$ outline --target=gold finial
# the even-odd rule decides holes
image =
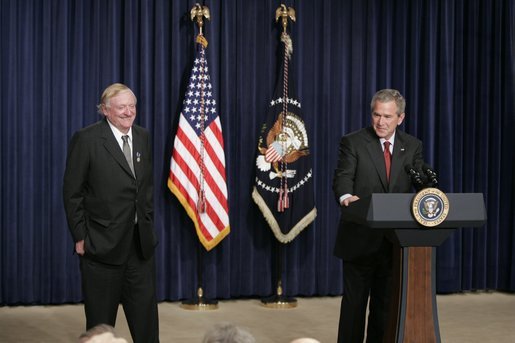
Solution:
[[[279,279],[277,287],[277,294],[278,296],[282,296],[283,294],[282,282]]]
[[[286,8],[286,5],[282,4],[276,10],[276,23],[281,17],[282,21],[283,32],[286,32],[286,30],[288,22],[288,18],[295,22],[296,20],[295,14],[295,10],[291,7]]]
[[[190,12],[191,19],[192,21],[196,19],[196,21],[199,27],[200,35],[203,35],[202,29],[203,25],[203,17],[204,17],[208,20],[210,20],[210,12],[208,7],[206,6],[202,6],[198,3],[196,3],[193,7]]]

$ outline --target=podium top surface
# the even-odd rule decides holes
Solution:
[[[347,207],[342,207],[342,215],[346,220],[355,222],[373,228],[394,228],[398,229],[409,228],[419,228],[423,227],[415,221],[411,211],[412,200],[416,194],[404,193],[375,193],[370,196],[352,203]],[[432,229],[446,228],[469,227],[478,227],[484,225],[486,221],[486,210],[482,193],[446,193],[449,203],[449,212],[447,218]]]

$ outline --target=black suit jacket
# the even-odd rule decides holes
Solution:
[[[151,258],[157,242],[153,225],[153,186],[152,153],[149,133],[144,129],[136,125],[132,126],[133,160],[136,178],[132,173],[120,147],[105,117],[104,119],[75,133],[70,141],[63,185],[63,197],[69,228],[75,242],[85,239],[85,256],[107,264],[121,264],[125,262],[134,238],[139,239],[143,258]],[[136,228],[134,224],[136,211],[138,223]]]
[[[423,163],[422,148],[422,141],[399,130],[396,131],[390,174],[390,184],[386,179],[386,172],[383,151],[379,140],[372,127],[368,127],[342,137],[339,149],[339,157],[333,180],[333,190],[339,205],[339,198],[345,194],[351,194],[363,198],[374,193],[404,193],[412,191],[412,183],[404,168],[408,164],[419,168]],[[366,227],[348,221],[342,216],[340,220],[338,233],[334,251],[335,255],[346,260],[351,260],[371,254],[379,248],[383,239],[383,235]]]

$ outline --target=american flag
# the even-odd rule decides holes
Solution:
[[[210,79],[205,48],[202,38],[197,40],[197,50],[179,121],[171,159],[168,186],[171,191],[178,199],[193,222],[198,236],[204,247],[209,251],[219,243],[230,231],[228,209],[228,195],[226,183],[224,148],[221,124]]]

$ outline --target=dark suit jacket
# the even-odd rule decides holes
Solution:
[[[351,194],[363,198],[374,193],[404,193],[412,191],[412,183],[404,168],[408,164],[419,168],[423,163],[422,148],[422,141],[399,130],[396,130],[390,175],[390,183],[387,182],[383,151],[379,140],[372,127],[368,127],[342,137],[339,149],[339,157],[333,180],[333,190],[339,205],[339,198],[345,194]],[[375,252],[381,245],[383,235],[366,227],[348,221],[342,216],[340,223],[334,251],[335,255],[346,260],[352,260]]]
[[[120,147],[106,119],[104,119],[75,133],[70,141],[63,185],[63,197],[69,228],[75,242],[85,239],[85,257],[109,264],[121,264],[125,262],[134,238],[139,239],[143,258],[151,258],[157,241],[153,226],[153,186],[152,153],[149,133],[141,127],[134,125],[132,129],[133,148],[132,152],[136,178],[132,173]],[[138,219],[137,232],[134,223],[136,210]]]

